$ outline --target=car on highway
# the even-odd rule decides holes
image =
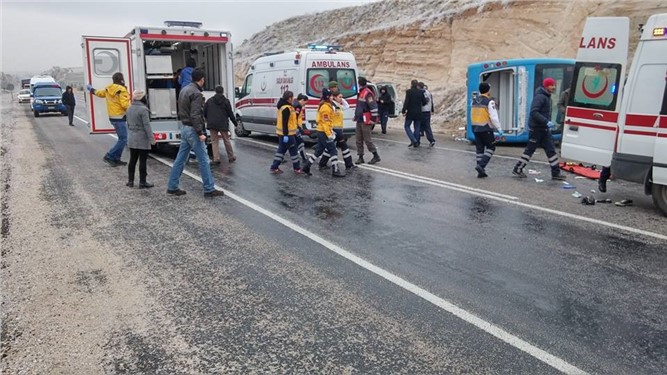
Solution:
[[[30,89],[24,89],[20,90],[17,96],[18,102],[21,103],[29,103],[30,101],[31,96],[30,95]]]

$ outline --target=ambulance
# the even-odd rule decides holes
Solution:
[[[316,138],[316,113],[323,89],[328,87],[329,82],[336,81],[340,91],[351,107],[344,111],[344,120],[343,133],[348,137],[354,134],[356,127],[353,118],[356,105],[357,87],[357,65],[354,56],[348,52],[343,52],[341,46],[331,45],[316,45],[312,44],[307,47],[288,52],[268,53],[254,61],[249,68],[242,87],[237,90],[236,114],[238,125],[235,130],[236,135],[242,137],[255,133],[276,135],[277,103],[285,91],[293,91],[295,98],[299,93],[308,96],[308,101],[305,107],[305,135]]]
[[[667,14],[658,14],[650,17],[643,27],[638,45],[626,79],[630,23],[627,17],[588,18],[579,44],[570,96],[565,119],[561,153],[564,158],[602,166],[611,166],[612,175],[616,178],[643,184],[645,193],[652,195],[655,204],[663,214],[667,216]]]
[[[123,37],[82,36],[84,74],[86,82],[100,90],[112,82],[112,75],[117,72],[123,73],[128,91],[141,90],[145,92],[149,109],[154,137],[158,145],[172,144],[176,145],[180,143],[180,131],[177,113],[177,96],[176,71],[186,66],[186,62],[191,58],[195,60],[196,68],[201,69],[205,75],[203,93],[206,98],[213,96],[215,86],[220,85],[225,89],[225,93],[233,103],[234,82],[231,35],[228,31],[202,29],[200,22],[166,21],[164,27],[136,27]],[[109,120],[104,99],[87,93],[86,98],[89,120],[90,133],[95,134],[113,133],[114,129]]]

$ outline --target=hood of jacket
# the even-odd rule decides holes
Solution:
[[[279,109],[283,106],[287,104],[288,105],[293,105],[289,101],[282,98],[281,98],[276,105],[277,108]]]
[[[213,102],[220,105],[223,104],[224,104],[226,97],[223,95],[225,94],[215,94],[212,98]]]

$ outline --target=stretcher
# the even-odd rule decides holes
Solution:
[[[592,179],[599,179],[600,175],[600,170],[597,169],[596,165],[586,166],[580,163],[566,162],[560,162],[559,165],[561,169],[579,175]]]

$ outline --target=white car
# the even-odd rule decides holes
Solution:
[[[31,98],[29,89],[24,89],[20,90],[17,96],[19,104],[20,103],[29,103]]]

